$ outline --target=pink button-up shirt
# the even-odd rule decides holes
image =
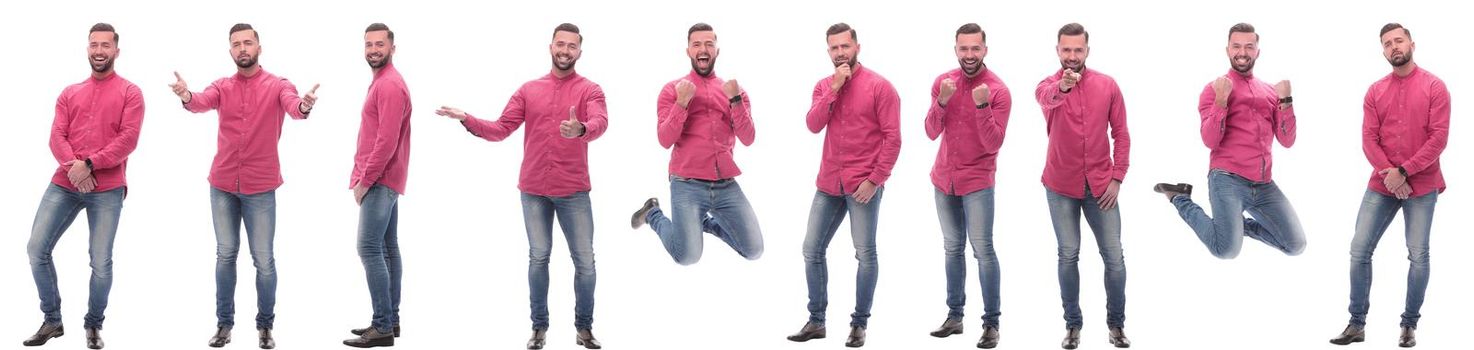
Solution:
[[[518,187],[523,192],[537,196],[564,197],[580,192],[591,190],[588,162],[588,144],[602,135],[607,127],[607,113],[604,94],[599,85],[575,73],[560,78],[550,73],[540,78],[524,83],[512,96],[499,119],[493,122],[469,116],[462,122],[472,134],[490,141],[501,141],[525,123],[524,154]],[[575,107],[577,118],[585,127],[584,136],[568,139],[561,137],[560,123],[569,119],[569,107]]]
[[[66,87],[57,99],[54,119],[49,143],[51,150],[59,164],[51,182],[74,192],[78,190],[67,175],[70,168],[61,164],[74,160],[79,161],[92,160],[94,178],[97,184],[95,191],[109,191],[126,185],[126,166],[128,157],[136,147],[144,115],[144,103],[141,91],[137,86],[114,73],[100,79],[92,78]]]
[[[1283,147],[1290,148],[1296,139],[1296,125],[1293,107],[1279,110],[1279,97],[1272,85],[1232,70],[1227,75],[1233,85],[1226,109],[1215,105],[1215,94],[1211,82],[1206,86],[1200,96],[1201,133],[1204,143],[1210,150],[1210,168],[1224,170],[1256,183],[1267,183],[1272,181],[1272,161],[1271,146],[1276,138]]]
[[[1123,181],[1129,167],[1130,142],[1124,99],[1115,81],[1108,75],[1086,68],[1075,86],[1067,93],[1062,93],[1057,86],[1064,70],[1058,71],[1042,80],[1036,89],[1036,97],[1043,111],[1049,140],[1042,182],[1049,190],[1071,198],[1082,199],[1086,197],[1085,188],[1088,183],[1092,196],[1100,197],[1112,181]]]
[[[254,194],[271,191],[283,184],[277,147],[286,114],[295,119],[304,119],[308,116],[299,109],[300,99],[294,85],[285,79],[273,75],[262,69],[250,78],[239,74],[217,80],[200,93],[192,93],[190,102],[183,104],[186,110],[195,113],[217,110],[219,115],[217,150],[209,176],[210,185],[220,190],[233,193]]]
[[[410,150],[412,104],[407,86],[395,67],[390,62],[376,72],[370,86],[364,103],[353,168],[350,180],[350,188],[360,185],[367,187],[377,184],[381,184],[400,194],[404,194],[407,180]]]
[[[1450,118],[1450,96],[1444,83],[1431,73],[1421,68],[1416,68],[1405,78],[1390,74],[1371,85],[1367,92],[1364,103],[1363,150],[1374,170],[1368,185],[1371,190],[1391,196],[1383,182],[1384,176],[1377,173],[1384,169],[1402,166],[1409,174],[1408,183],[1412,185],[1413,196],[1421,196],[1435,191],[1442,192],[1446,187],[1441,171],[1439,158],[1447,143]]]
[[[1003,141],[1011,109],[1011,96],[1006,86],[991,70],[984,68],[977,76],[969,78],[959,69],[954,69],[937,77],[932,87],[932,103],[925,120],[925,127],[928,137],[934,140],[941,136],[943,140],[938,152],[931,174],[932,182],[937,189],[949,195],[958,196],[993,187],[996,168],[996,158]],[[977,109],[972,96],[973,89],[985,83],[989,90],[989,108]],[[951,78],[956,83],[956,90],[943,108],[938,100],[942,80]]]
[[[703,77],[693,71],[683,78],[692,82],[695,87],[695,93],[684,109],[676,103],[676,85],[682,79],[677,79],[665,85],[657,101],[657,134],[660,145],[665,148],[673,148],[668,173],[680,177],[713,181],[734,178],[742,173],[733,160],[735,141],[740,139],[743,144],[749,146],[754,142],[755,132],[750,112],[750,102],[745,91],[741,91],[742,103],[732,105],[723,90],[724,81],[713,73]]]
[[[900,98],[891,83],[876,73],[858,64],[853,67],[852,74],[838,92],[831,89],[832,76],[821,79],[814,88],[811,108],[806,117],[808,129],[815,134],[827,128],[817,182],[819,190],[829,195],[838,196],[853,193],[867,179],[878,187],[884,185],[898,159],[901,143],[899,116]]]

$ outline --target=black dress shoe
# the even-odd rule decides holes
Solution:
[[[86,334],[86,345],[88,349],[103,349],[104,343],[100,336],[100,330],[97,328],[85,328]]]
[[[211,337],[209,341],[208,346],[215,348],[219,348],[231,342],[231,327],[219,327],[216,334]]]
[[[542,349],[545,345],[546,339],[546,330],[542,329],[536,329],[526,344],[526,348],[530,350],[538,350]]]
[[[1356,342],[1364,342],[1364,328],[1353,325],[1348,325],[1343,331],[1343,332],[1334,338],[1330,339],[1330,343],[1338,345],[1347,345]]]
[[[271,330],[267,329],[259,329],[259,347],[262,349],[275,349],[275,344],[274,340],[272,336]]]
[[[1125,336],[1123,328],[1119,327],[1110,327],[1109,334],[1109,340],[1111,344],[1117,348],[1129,348],[1131,343],[1127,337]]]
[[[631,222],[632,229],[637,229],[646,224],[646,217],[651,210],[658,207],[658,200],[653,197],[647,200],[640,209],[639,209],[632,215]]]
[[[983,333],[977,344],[977,348],[988,349],[992,349],[998,345],[999,337],[999,332],[996,325],[985,325]]]
[[[958,319],[948,318],[944,322],[940,327],[930,333],[931,336],[941,338],[947,337],[951,335],[963,333],[963,325],[962,320]]]
[[[368,330],[372,328],[372,326],[368,327],[349,330],[354,335],[362,335]],[[396,323],[392,328],[392,332],[394,337],[400,337],[400,325]]]
[[[1062,341],[1061,346],[1064,349],[1068,349],[1070,350],[1075,349],[1079,346],[1080,340],[1080,328],[1068,328],[1066,335]]]
[[[822,339],[826,337],[826,329],[824,325],[811,322],[805,324],[798,333],[787,336],[788,340],[796,342],[805,342],[812,339]]]
[[[852,330],[845,344],[846,347],[853,348],[864,347],[866,338],[866,327],[852,326]]]
[[[64,328],[61,323],[51,324],[42,322],[43,324],[34,335],[23,341],[23,346],[38,346],[43,345],[53,338],[61,337],[64,333]]]
[[[579,329],[576,338],[576,344],[587,349],[601,349],[602,347],[601,343],[596,339],[594,337],[589,329]]]
[[[1407,348],[1414,347],[1416,343],[1414,328],[1403,326],[1401,332],[1399,339],[1399,347]]]
[[[1182,183],[1173,184],[1163,183],[1159,183],[1154,186],[1153,190],[1158,193],[1167,194],[1169,201],[1179,195],[1186,196],[1191,196],[1193,185]]]
[[[358,337],[348,339],[343,341],[344,345],[360,348],[366,348],[386,346],[393,346],[395,341],[392,334],[381,333],[376,329],[371,327]]]

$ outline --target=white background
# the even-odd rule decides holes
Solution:
[[[206,178],[215,148],[217,115],[184,112],[167,87],[178,70],[196,91],[235,71],[227,52],[227,28],[241,21],[259,29],[265,69],[305,88],[321,82],[320,102],[309,121],[287,121],[280,144],[284,184],[278,191],[277,263],[279,272],[276,336],[281,349],[338,348],[348,329],[369,324],[370,305],[354,244],[357,213],[347,186],[361,106],[370,75],[360,51],[363,28],[371,22],[387,22],[398,34],[397,64],[415,98],[412,168],[399,228],[405,257],[402,349],[520,348],[528,335],[525,236],[516,185],[523,133],[489,144],[431,111],[448,104],[493,118],[518,86],[550,69],[546,45],[556,24],[570,21],[582,27],[586,42],[578,71],[604,87],[611,127],[590,152],[599,279],[594,331],[609,348],[840,348],[852,308],[854,263],[847,224],[831,246],[830,338],[799,345],[783,339],[807,319],[801,248],[823,138],[802,126],[814,82],[831,73],[822,32],[839,20],[858,28],[862,63],[892,81],[902,96],[903,150],[883,200],[878,242],[881,269],[867,348],[971,348],[979,335],[981,305],[974,261],[969,257],[967,333],[944,340],[927,335],[946,315],[941,243],[928,174],[939,143],[925,139],[922,125],[934,77],[955,67],[953,33],[961,23],[979,22],[988,33],[988,64],[1011,88],[1015,105],[998,162],[995,243],[1002,266],[1002,347],[1055,348],[1063,332],[1055,270],[1055,242],[1039,180],[1047,138],[1032,88],[1059,67],[1053,48],[1058,27],[1078,20],[1092,33],[1090,67],[1114,76],[1126,97],[1134,153],[1121,196],[1128,272],[1127,332],[1141,349],[1277,347],[1320,348],[1346,324],[1348,248],[1356,212],[1371,170],[1360,151],[1361,102],[1367,85],[1390,72],[1375,34],[1388,21],[1402,22],[1414,32],[1417,62],[1444,78],[1455,97],[1455,119],[1461,117],[1469,69],[1466,28],[1450,2],[1150,2],[1109,4],[1062,2],[656,2],[638,5],[583,1],[471,4],[430,1],[323,4],[294,1],[135,3],[14,2],[0,16],[0,72],[5,124],[0,133],[6,191],[0,223],[0,348],[17,347],[41,319],[24,249],[37,203],[56,165],[46,146],[56,95],[67,85],[86,79],[85,32],[95,21],[114,24],[122,37],[116,70],[143,89],[148,109],[140,143],[130,160],[130,190],[115,247],[115,279],[104,335],[110,349],[202,348],[214,330],[214,243]],[[1252,22],[1263,36],[1257,76],[1267,81],[1293,79],[1300,133],[1294,149],[1275,148],[1277,181],[1295,205],[1310,242],[1304,255],[1290,258],[1249,239],[1237,260],[1213,258],[1151,184],[1166,181],[1205,185],[1207,153],[1198,136],[1197,96],[1206,83],[1229,70],[1223,48],[1231,24]],[[742,182],[761,220],[768,252],[758,261],[745,261],[717,240],[708,240],[704,261],[688,268],[673,264],[649,229],[629,230],[626,220],[647,196],[668,199],[667,152],[656,143],[654,103],[661,85],[690,71],[683,44],[688,26],[701,20],[713,24],[720,38],[719,76],[739,80],[752,95],[757,143],[737,150]],[[1470,206],[1464,189],[1471,183],[1463,123],[1456,120],[1443,167],[1451,189],[1441,198],[1432,239],[1433,272],[1420,331],[1420,348],[1456,348],[1474,304],[1465,298],[1472,239],[1461,225]],[[1380,245],[1365,348],[1394,347],[1405,287],[1406,260],[1400,218]],[[87,284],[86,226],[82,218],[55,247],[67,334],[51,348],[81,348]],[[1085,348],[1107,348],[1100,260],[1087,233],[1080,260]],[[571,271],[563,238],[558,237],[552,262],[550,350],[573,348]],[[242,253],[234,349],[254,347],[254,270]]]

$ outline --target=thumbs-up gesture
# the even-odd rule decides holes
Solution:
[[[582,136],[585,132],[584,125],[577,119],[576,106],[570,106],[569,111],[569,119],[561,122],[559,127],[561,136],[565,138],[574,138]]]
[[[690,81],[686,79],[683,79],[676,83],[676,91],[677,95],[676,100],[677,104],[684,108],[688,106],[689,101],[693,98],[695,90],[695,85]]]
[[[723,91],[728,100],[740,95],[741,91],[740,87],[736,79],[732,79],[724,82],[722,86]]]
[[[315,84],[308,92],[301,97],[301,101],[299,105],[299,110],[304,113],[309,113],[313,108],[317,99],[315,92],[320,86],[320,84]]]
[[[972,98],[975,105],[980,106],[990,102],[990,90],[986,84],[981,83],[972,90]]]
[[[1225,76],[1220,76],[1211,84],[1215,94],[1215,103],[1221,107],[1226,107],[1227,105],[1228,99],[1233,89],[1233,85],[1230,79]]]
[[[938,104],[942,106],[946,105],[953,95],[956,89],[956,84],[954,80],[950,78],[946,78],[940,83],[939,89]]]
[[[174,74],[176,78],[176,82],[172,84],[169,84],[172,90],[183,102],[188,103],[192,95],[187,86],[185,81],[177,71]]]

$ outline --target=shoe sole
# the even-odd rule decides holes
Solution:
[[[1348,342],[1341,342],[1331,341],[1332,344],[1337,345],[1348,345],[1353,343],[1357,343],[1364,342],[1364,337],[1355,337],[1357,338],[1353,338]]]
[[[826,335],[819,335],[807,337],[789,337],[788,340],[795,342],[806,342],[810,340],[817,339],[822,339],[826,338]]]
[[[930,335],[934,337],[940,338],[944,338],[948,337],[952,335],[962,334],[964,330],[960,329],[953,329],[939,332],[931,332]]]
[[[345,341],[344,344],[351,347],[360,348],[387,347],[394,346],[393,338],[385,338],[389,341],[372,340],[367,343],[359,344],[349,343]]]

